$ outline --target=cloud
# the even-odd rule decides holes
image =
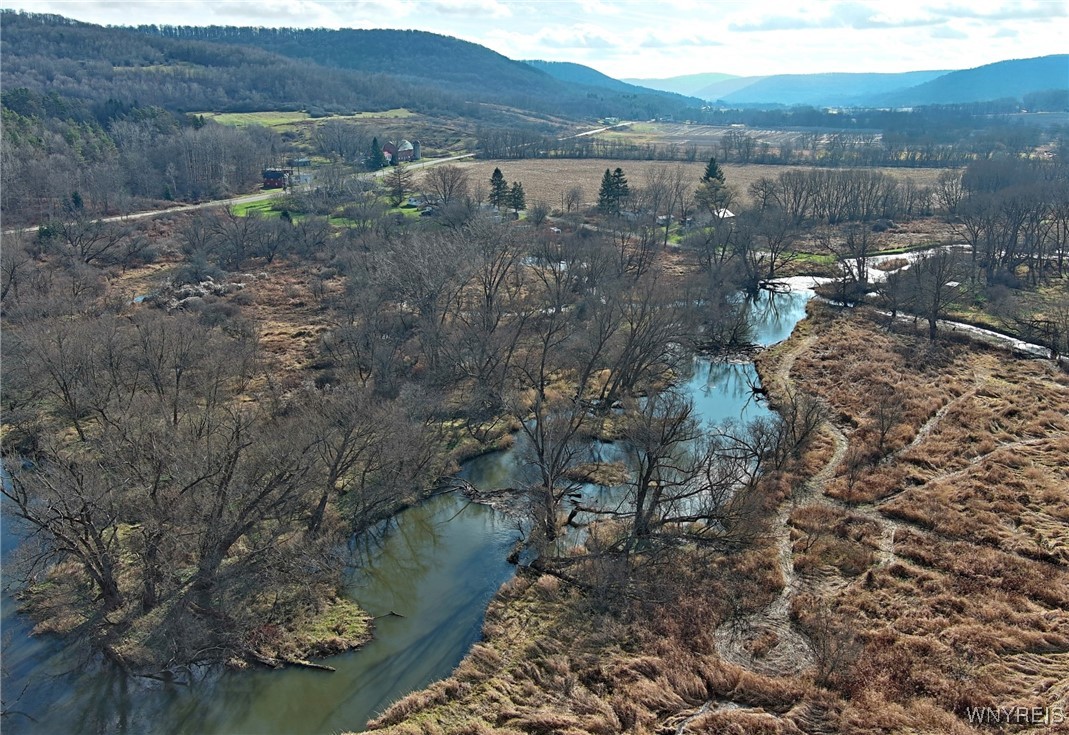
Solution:
[[[944,26],[935,28],[931,31],[930,36],[932,38],[938,39],[961,40],[969,38],[969,36],[965,33],[954,29],[948,26]]]
[[[1006,28],[1004,28],[991,35],[991,38],[1016,38],[1020,37],[1020,33],[1014,30]]]
[[[749,32],[795,30],[809,29],[820,27],[818,23],[798,17],[779,16],[765,17],[757,22],[743,23],[733,23],[729,25],[729,30],[739,32]]]
[[[651,32],[635,44],[639,47],[653,49],[666,49],[688,47],[701,47],[722,46],[726,45],[721,41],[699,36],[679,36],[675,34],[662,34]]]
[[[903,16],[893,14],[893,8],[884,5],[877,8],[861,2],[841,2],[830,6],[826,14],[819,17],[791,16],[769,16],[754,21],[729,24],[729,30],[743,32],[780,31],[826,29],[847,29],[862,30],[915,27],[940,24],[944,20],[930,16]]]
[[[1040,2],[1036,3],[1016,2],[1008,2],[988,10],[962,5],[949,5],[931,8],[931,12],[944,17],[983,20],[1047,20],[1057,17],[1069,17],[1069,6],[1061,2]]]
[[[313,25],[333,16],[331,10],[325,7],[321,3],[285,0],[265,0],[256,6],[257,24],[270,25],[274,22],[280,22],[289,25]],[[239,22],[243,25],[248,24],[250,8],[246,2],[235,1],[208,4],[204,7],[205,11],[218,20],[245,19]],[[198,19],[188,21],[195,24],[203,21]]]
[[[609,2],[602,0],[578,0],[578,5],[583,13],[600,17],[619,15],[623,9],[618,3]]]
[[[415,12],[432,12],[443,15],[464,16],[475,18],[498,18],[511,17],[512,13],[508,6],[496,0],[422,0],[413,4]]]
[[[538,35],[537,40],[538,44],[547,48],[566,49],[614,49],[620,45],[616,39],[609,37],[596,27],[559,27],[543,29]]]

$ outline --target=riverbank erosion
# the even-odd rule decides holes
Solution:
[[[811,303],[810,314],[789,340],[760,354],[757,365],[773,406],[801,393],[819,398],[828,409],[819,434],[791,472],[778,479],[782,493],[767,511],[764,534],[743,552],[709,554],[687,549],[658,572],[660,594],[607,602],[560,578],[527,570],[504,587],[488,608],[483,638],[449,678],[399,701],[368,725],[371,731],[390,733],[505,733],[924,732],[969,733],[1000,725],[997,712],[1029,710],[1028,718],[1000,723],[1016,730],[1046,731],[1069,704],[1069,467],[1069,378],[1050,361],[1020,359],[984,345],[888,330],[881,318]]]

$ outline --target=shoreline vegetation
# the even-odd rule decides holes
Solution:
[[[0,287],[4,508],[21,534],[5,561],[6,613],[63,645],[5,640],[3,722],[16,713],[57,731],[125,726],[194,706],[235,724],[246,714],[209,683],[180,703],[161,687],[142,700],[125,687],[133,676],[178,683],[229,666],[305,667],[369,641],[376,621],[345,595],[354,558],[375,573],[377,534],[405,509],[450,488],[509,513],[493,578],[461,564],[452,576],[494,587],[522,559],[485,614],[484,635],[450,677],[399,699],[370,725],[393,735],[760,732],[975,733],[975,713],[1069,705],[1069,198],[1069,149],[1062,56],[989,65],[962,103],[890,109],[733,109],[640,88],[593,88],[458,40],[421,32],[178,27],[107,28],[52,15],[4,11]],[[776,410],[707,431],[681,379],[697,354],[752,358],[758,374],[730,384]],[[756,320],[788,330],[771,298],[756,315],[745,301],[797,274],[824,276],[805,320],[772,349],[752,349]],[[409,655],[441,661],[401,635],[402,654],[369,664],[383,686],[332,701],[334,724],[426,679]],[[956,318],[1047,349],[1055,359],[1022,359],[947,327]],[[465,460],[519,447],[493,481],[516,488],[478,488],[455,476]],[[428,631],[416,611],[398,603],[415,635],[436,635],[453,662],[471,643],[472,628],[449,621]],[[612,507],[584,495],[584,483],[606,483],[628,500]],[[484,598],[457,584],[458,608],[481,613]],[[1017,77],[1002,100],[983,99],[1006,74]],[[594,440],[618,441],[625,452],[588,453]],[[261,678],[241,675],[253,711]],[[457,513],[447,531],[477,541]],[[321,705],[312,698],[287,713],[302,718]],[[413,592],[449,612],[422,583]],[[120,694],[99,697],[105,676]]]
[[[543,479],[526,488],[537,544],[554,544],[568,494],[586,481],[617,485],[635,477],[622,466],[582,466],[557,448],[592,438],[614,440],[676,420],[688,432],[689,407],[650,399],[671,385],[682,353],[713,351],[765,361],[774,350],[754,350],[738,292],[752,295],[782,276],[821,274],[832,279],[822,293],[841,303],[871,302],[901,319],[910,311],[929,326],[929,346],[884,346],[938,361],[958,343],[941,325],[958,315],[1066,352],[1066,265],[1063,216],[1033,179],[1065,177],[1056,160],[980,161],[967,169],[918,172],[624,161],[611,173],[604,160],[552,162],[569,177],[537,175],[545,160],[450,162],[421,171],[384,167],[385,176],[351,176],[368,150],[363,144],[350,161],[317,161],[318,186],[289,193],[276,204],[167,214],[134,222],[105,222],[107,206],[76,190],[57,204],[46,227],[15,232],[4,254],[5,380],[4,456],[33,461],[16,472],[10,500],[53,544],[36,559],[47,576],[27,592],[41,630],[88,640],[126,670],[142,672],[196,662],[310,665],[309,658],[359,646],[370,635],[367,617],[339,597],[339,542],[433,493],[465,460],[511,447],[521,432],[533,447]],[[667,664],[696,637],[694,656],[726,677],[785,675],[777,662],[794,657],[790,678],[751,682],[757,687],[842,687],[842,672],[815,659],[872,643],[870,630],[848,637],[834,603],[816,594],[818,618],[806,617],[793,587],[802,572],[867,573],[886,550],[886,523],[855,507],[813,508],[790,518],[811,548],[799,556],[777,531],[783,500],[869,480],[914,482],[918,473],[900,469],[894,480],[865,468],[886,465],[902,420],[882,398],[879,417],[840,411],[815,437],[754,436],[751,458],[775,457],[775,469],[748,487],[743,534],[765,523],[765,534],[743,550],[726,543],[723,556],[667,536],[730,526],[710,515],[678,524],[653,499],[648,518],[603,520],[586,559],[559,558],[521,574],[547,573],[556,580],[551,602],[630,629],[669,608],[686,617],[659,619]],[[1031,210],[1030,246],[1000,247],[1001,227],[969,220],[1010,206],[1020,190]],[[871,257],[915,251],[935,243],[938,250],[879,280],[867,278]],[[799,390],[762,388],[787,415],[799,397],[833,398],[798,381]],[[662,705],[605,714],[608,731],[668,710]],[[710,680],[692,722],[712,717],[725,683]],[[878,423],[879,451],[852,443],[857,427]],[[658,466],[643,482],[647,498],[661,498]],[[542,594],[519,583],[514,593],[533,608]],[[716,589],[718,600],[690,599],[690,588]],[[816,532],[831,518],[840,523],[831,540]],[[307,586],[291,584],[304,570],[315,570]],[[861,380],[856,390],[869,398],[878,387]],[[591,184],[605,168],[595,207]],[[795,440],[789,451],[759,445]],[[655,596],[641,605],[632,586]],[[967,243],[968,254],[942,248]]]
[[[952,733],[970,733],[969,707],[1065,707],[1069,693],[1063,652],[1069,647],[1067,502],[1069,471],[1059,459],[1069,454],[1069,377],[1050,361],[1017,358],[973,340],[948,339],[934,345],[906,325],[887,332],[878,315],[815,303],[788,340],[760,353],[755,361],[772,406],[799,389],[818,394],[830,407],[828,423],[800,466],[780,507],[782,527],[770,526],[764,547],[717,562],[762,582],[732,615],[718,608],[718,589],[709,579],[690,579],[677,596],[608,612],[558,578],[527,568],[503,587],[488,609],[482,638],[449,678],[401,699],[369,724],[369,730],[397,735],[472,733],[516,735],[538,731],[597,733],[682,731],[695,732],[897,731],[906,727]],[[889,395],[903,408],[890,419],[879,413],[891,407],[872,398]],[[778,570],[771,548],[783,547],[786,566]],[[827,360],[849,354],[849,368],[837,369]],[[786,603],[782,622],[771,614],[780,598]]]

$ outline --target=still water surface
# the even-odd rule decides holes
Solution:
[[[380,542],[354,552],[360,561],[346,592],[376,617],[374,639],[362,649],[327,659],[335,673],[304,670],[200,671],[189,686],[129,678],[57,639],[30,637],[31,624],[17,612],[6,588],[3,597],[3,704],[8,713],[0,725],[5,733],[270,733],[315,734],[357,730],[394,700],[448,675],[478,638],[487,602],[514,570],[504,559],[520,534],[515,523],[487,507],[471,504],[458,495],[446,493],[405,511],[383,528]],[[746,420],[767,411],[753,400],[749,385],[757,379],[751,364],[716,362],[698,358],[684,385],[703,421]],[[768,345],[785,339],[803,316],[810,290],[779,294],[762,293],[754,307],[757,324],[756,342]],[[478,487],[517,486],[525,469],[518,450],[479,457],[465,465],[463,475]],[[5,515],[2,536],[5,567],[20,538],[16,521]],[[609,458],[614,447],[598,443],[591,450]]]

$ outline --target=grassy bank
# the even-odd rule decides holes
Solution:
[[[968,714],[984,707],[1067,707],[1069,695],[1069,532],[1069,468],[1069,378],[1047,362],[1015,360],[1002,352],[966,342],[929,343],[924,334],[888,333],[873,319],[817,304],[789,341],[760,354],[759,369],[774,403],[799,390],[820,396],[829,408],[829,420],[795,478],[781,478],[795,499],[771,519],[764,541],[746,552],[695,559],[685,555],[646,573],[658,574],[660,595],[620,603],[579,591],[555,578],[529,573],[506,585],[488,610],[482,639],[450,678],[402,699],[371,724],[371,730],[399,735],[455,733],[588,733],[737,732],[974,733]],[[775,653],[794,637],[802,667]],[[722,640],[734,628],[748,629],[737,650]],[[771,624],[780,604],[785,606],[783,623]],[[782,579],[777,558],[785,562],[790,579]],[[1011,730],[1047,731],[1042,723]]]

